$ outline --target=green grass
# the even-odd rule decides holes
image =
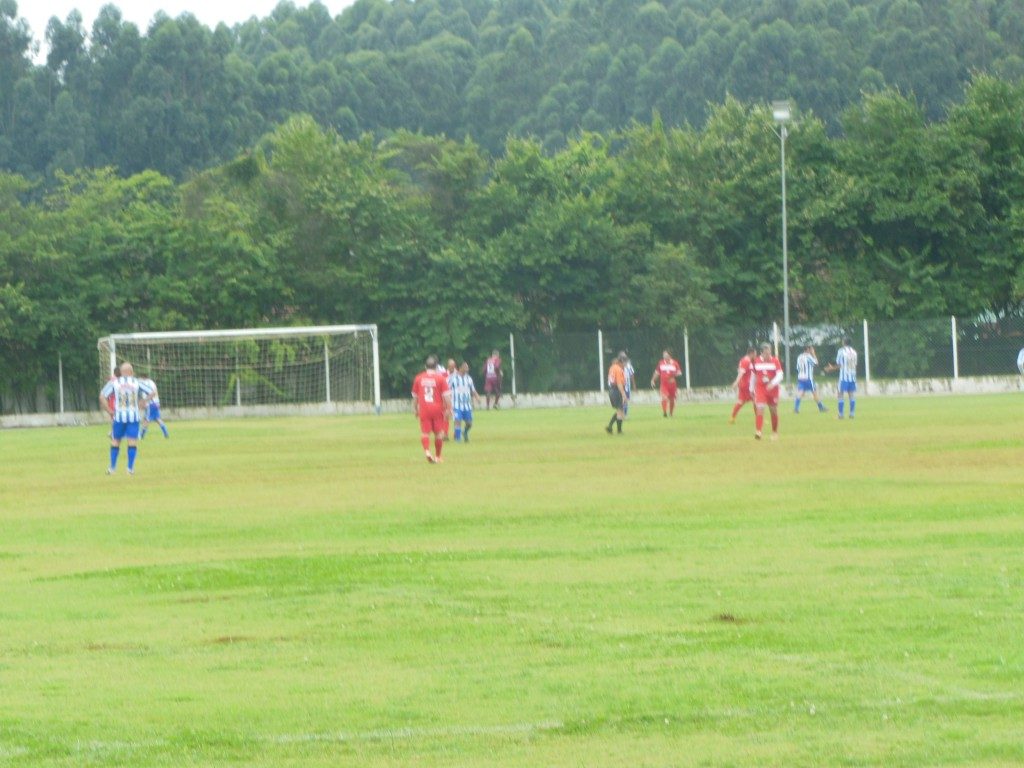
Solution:
[[[857,422],[784,410],[780,443],[754,442],[750,409],[730,428],[727,405],[684,405],[671,421],[655,407],[635,408],[620,438],[603,434],[609,409],[480,412],[471,445],[449,444],[442,467],[423,462],[413,416],[171,423],[172,439],[148,436],[134,477],[107,477],[104,427],[6,431],[0,438],[0,766],[938,766],[1014,766],[1024,764],[1024,400],[1008,396],[861,399]]]

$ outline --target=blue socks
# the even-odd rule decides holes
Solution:
[[[110,446],[110,469],[115,469],[117,464],[119,452],[119,446]]]
[[[137,446],[128,446],[127,451],[127,465],[129,472],[133,471],[137,450]]]

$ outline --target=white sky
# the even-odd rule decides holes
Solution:
[[[50,18],[56,16],[63,22],[72,10],[77,9],[83,17],[83,25],[87,34],[91,32],[93,23],[104,5],[111,4],[119,8],[125,21],[133,22],[144,35],[157,11],[162,11],[172,18],[189,11],[204,25],[213,28],[222,21],[230,25],[244,21],[253,16],[263,18],[270,15],[280,0],[17,0],[18,10],[17,17],[27,19],[33,35],[40,48],[40,57],[45,61],[45,29]],[[345,8],[353,4],[354,0],[319,0],[333,16],[337,16]],[[295,6],[301,8],[308,6],[311,0],[292,0]]]

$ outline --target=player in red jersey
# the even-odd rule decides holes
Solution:
[[[498,350],[495,348],[485,362],[483,370],[484,374],[484,382],[485,400],[487,409],[491,409],[491,397],[494,396],[494,408],[497,409],[501,394],[502,389],[503,373],[501,365],[502,361]]]
[[[437,358],[431,354],[425,361],[425,370],[419,373],[414,380],[412,387],[412,396],[414,400],[414,412],[420,422],[421,430],[421,441],[427,461],[431,463],[442,463],[441,457],[446,423],[451,417],[451,394],[446,373],[437,369]],[[434,436],[435,453],[430,453],[430,438],[431,432]]]
[[[674,411],[678,388],[677,379],[682,375],[682,369],[678,361],[672,358],[670,351],[666,349],[656,367],[651,379],[651,386],[654,387],[656,381],[660,376],[660,389],[663,417],[674,415]]]
[[[750,379],[757,353],[755,347],[749,346],[746,355],[739,360],[736,380],[732,386],[737,389],[737,399],[734,405],[729,423],[734,424],[738,413],[746,402],[753,402],[750,386]]]
[[[754,361],[751,388],[754,397],[756,425],[755,439],[761,439],[764,419],[764,410],[766,406],[770,410],[772,431],[771,440],[777,440],[779,423],[778,414],[778,405],[780,394],[780,384],[784,375],[784,370],[780,361],[772,352],[772,346],[768,343],[762,343],[760,356]]]

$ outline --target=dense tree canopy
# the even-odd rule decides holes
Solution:
[[[786,96],[819,118],[832,136],[840,130],[842,113],[865,93],[891,88],[915,99],[927,121],[942,119],[974,74],[989,73],[1012,82],[1024,75],[1024,5],[1015,0],[585,0],[359,0],[334,19],[318,1],[302,8],[283,0],[269,17],[209,30],[190,15],[158,16],[146,31],[124,21],[116,4],[106,5],[89,27],[78,11],[50,21],[45,30],[31,30],[18,18],[16,0],[0,0],[0,167],[32,178],[53,176],[55,171],[114,166],[122,175],[152,169],[177,179],[229,159],[294,114],[303,113],[352,140],[369,131],[381,139],[401,129],[460,140],[469,137],[492,155],[504,150],[507,135],[538,139],[547,151],[563,148],[582,131],[606,133],[649,121],[656,112],[667,126],[704,125],[710,107],[730,95],[750,104]],[[45,42],[45,61],[32,60],[33,35]]]
[[[637,328],[669,335],[722,323],[759,323],[780,318],[779,146],[767,107],[730,98],[712,107],[703,128],[669,127],[659,119],[610,134],[583,132],[558,151],[546,151],[540,139],[510,139],[496,159],[472,141],[398,131],[385,140],[348,139],[308,115],[293,116],[234,158],[180,183],[151,169],[123,176],[110,168],[57,173],[49,186],[9,172],[0,177],[0,387],[16,389],[61,353],[70,376],[93,382],[95,339],[110,332],[374,321],[383,329],[386,387],[399,392],[424,349],[461,350],[477,357],[513,330],[538,332]],[[980,76],[943,121],[929,122],[919,101],[890,90],[866,96],[843,114],[839,137],[811,114],[798,114],[787,143],[792,322],[1021,314],[1024,302],[1024,85]]]

